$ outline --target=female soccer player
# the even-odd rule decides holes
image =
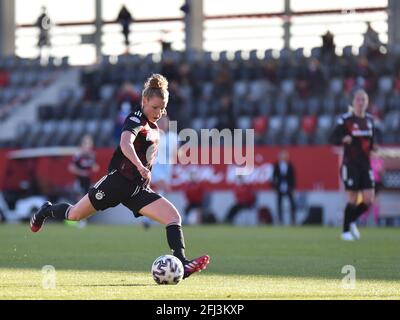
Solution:
[[[76,180],[75,184],[75,188],[80,198],[88,192],[91,184],[90,177],[91,173],[99,171],[99,167],[96,161],[96,157],[95,153],[93,149],[93,138],[89,135],[85,135],[82,139],[80,148],[78,152],[74,155],[70,164],[68,168],[71,173],[75,175]]]
[[[184,279],[194,273],[205,269],[210,259],[207,254],[192,260],[186,259],[184,238],[181,226],[181,218],[176,208],[167,199],[156,193],[150,188],[151,170],[157,149],[159,137],[159,131],[156,122],[165,114],[169,96],[167,79],[159,74],[153,74],[147,81],[142,92],[142,105],[131,113],[126,119],[123,127],[119,146],[115,150],[109,166],[109,173],[99,180],[77,204],[71,205],[67,203],[53,204],[46,202],[31,219],[31,229],[34,233],[40,230],[46,218],[62,218],[75,221],[87,218],[95,212],[116,206],[121,203],[130,209],[136,217],[145,216],[166,226],[167,241],[174,255],[181,260],[184,266]]]
[[[92,172],[96,172],[100,169],[96,161],[96,157],[95,153],[93,149],[94,143],[92,137],[89,135],[85,135],[82,139],[80,147],[77,153],[73,157],[71,162],[68,168],[71,173],[75,175],[76,181],[75,179],[74,190],[75,191],[73,201],[77,201],[81,198],[88,192],[91,185],[91,181],[90,176]],[[79,221],[79,226],[82,227],[86,226],[87,221],[84,220]]]
[[[360,239],[360,234],[357,228],[356,221],[369,207],[372,203],[374,198],[374,179],[370,164],[370,152],[376,148],[374,145],[374,122],[372,116],[366,112],[368,105],[368,95],[364,90],[360,89],[355,92],[350,111],[340,116],[331,137],[331,142],[336,145],[344,145],[344,152],[341,169],[341,175],[347,194],[348,202],[345,211],[342,239],[348,241],[356,240]],[[357,204],[357,200],[360,192],[362,196],[362,202]]]

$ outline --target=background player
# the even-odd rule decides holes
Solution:
[[[75,188],[80,197],[84,196],[89,190],[91,183],[90,175],[94,172],[96,172],[100,169],[96,161],[96,157],[95,153],[93,149],[93,138],[89,135],[85,135],[82,139],[81,145],[79,150],[73,157],[68,169],[76,177]]]
[[[74,186],[75,195],[74,201],[77,201],[81,198],[88,192],[91,185],[91,174],[98,171],[99,167],[96,161],[96,157],[95,153],[93,149],[94,143],[92,137],[89,135],[85,135],[82,139],[80,148],[78,152],[74,155],[70,164],[68,168],[71,173],[75,175],[76,180]],[[86,226],[86,220],[82,220],[79,222],[81,227]]]
[[[159,131],[156,122],[165,114],[169,96],[167,80],[161,74],[153,74],[146,82],[142,94],[142,106],[128,115],[122,130],[120,144],[116,149],[109,166],[109,173],[99,180],[77,204],[73,205],[62,203],[54,205],[47,201],[31,218],[31,231],[38,232],[47,218],[63,218],[70,220],[79,221],[88,217],[97,211],[116,206],[121,203],[130,209],[136,217],[145,216],[166,226],[167,241],[174,255],[181,260],[184,266],[184,278],[205,268],[209,262],[209,256],[205,255],[192,260],[186,259],[184,238],[181,226],[181,218],[175,206],[162,196],[156,193],[150,188],[151,170],[157,149],[159,138]]]
[[[292,225],[296,225],[296,205],[293,194],[296,184],[296,176],[295,169],[293,165],[289,159],[289,154],[286,150],[282,150],[278,156],[278,161],[274,165],[272,181],[272,185],[276,192],[277,199],[278,219],[278,224],[284,225],[283,210],[282,206],[284,197],[288,198],[290,206],[291,220]]]
[[[337,124],[330,138],[331,142],[336,145],[344,145],[344,151],[341,169],[341,175],[347,194],[347,204],[345,209],[342,239],[348,241],[360,239],[360,234],[356,225],[356,220],[367,210],[374,200],[374,179],[370,164],[370,152],[375,149],[374,142],[374,122],[372,116],[366,112],[369,100],[366,92],[359,88],[355,93],[349,112],[342,115],[338,118]],[[362,202],[357,205],[357,199],[360,192],[362,196]]]

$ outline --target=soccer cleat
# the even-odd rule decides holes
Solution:
[[[46,214],[47,209],[52,206],[52,203],[48,201],[44,203],[40,208],[31,218],[30,223],[30,227],[32,232],[38,232],[41,228],[44,222],[48,216]]]
[[[354,241],[355,239],[351,232],[345,232],[341,234],[341,239],[345,241]]]
[[[360,233],[355,222],[351,223],[350,224],[350,231],[353,236],[355,240],[360,240]]]
[[[205,269],[209,262],[210,261],[210,257],[208,255],[204,255],[202,256],[189,261],[184,264],[184,274],[183,279],[184,279],[196,272],[200,272]]]

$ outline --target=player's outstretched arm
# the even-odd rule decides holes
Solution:
[[[150,170],[143,166],[143,165],[141,161],[137,155],[135,150],[133,146],[133,143],[136,137],[134,134],[128,131],[124,131],[121,136],[120,145],[122,153],[135,165],[141,175],[144,179],[148,179],[150,174]]]

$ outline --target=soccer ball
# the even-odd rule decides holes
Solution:
[[[152,265],[152,269],[151,270],[153,278],[157,284],[178,284],[183,278],[184,272],[184,268],[182,263],[179,259],[174,256],[170,255],[162,255],[155,260]]]

